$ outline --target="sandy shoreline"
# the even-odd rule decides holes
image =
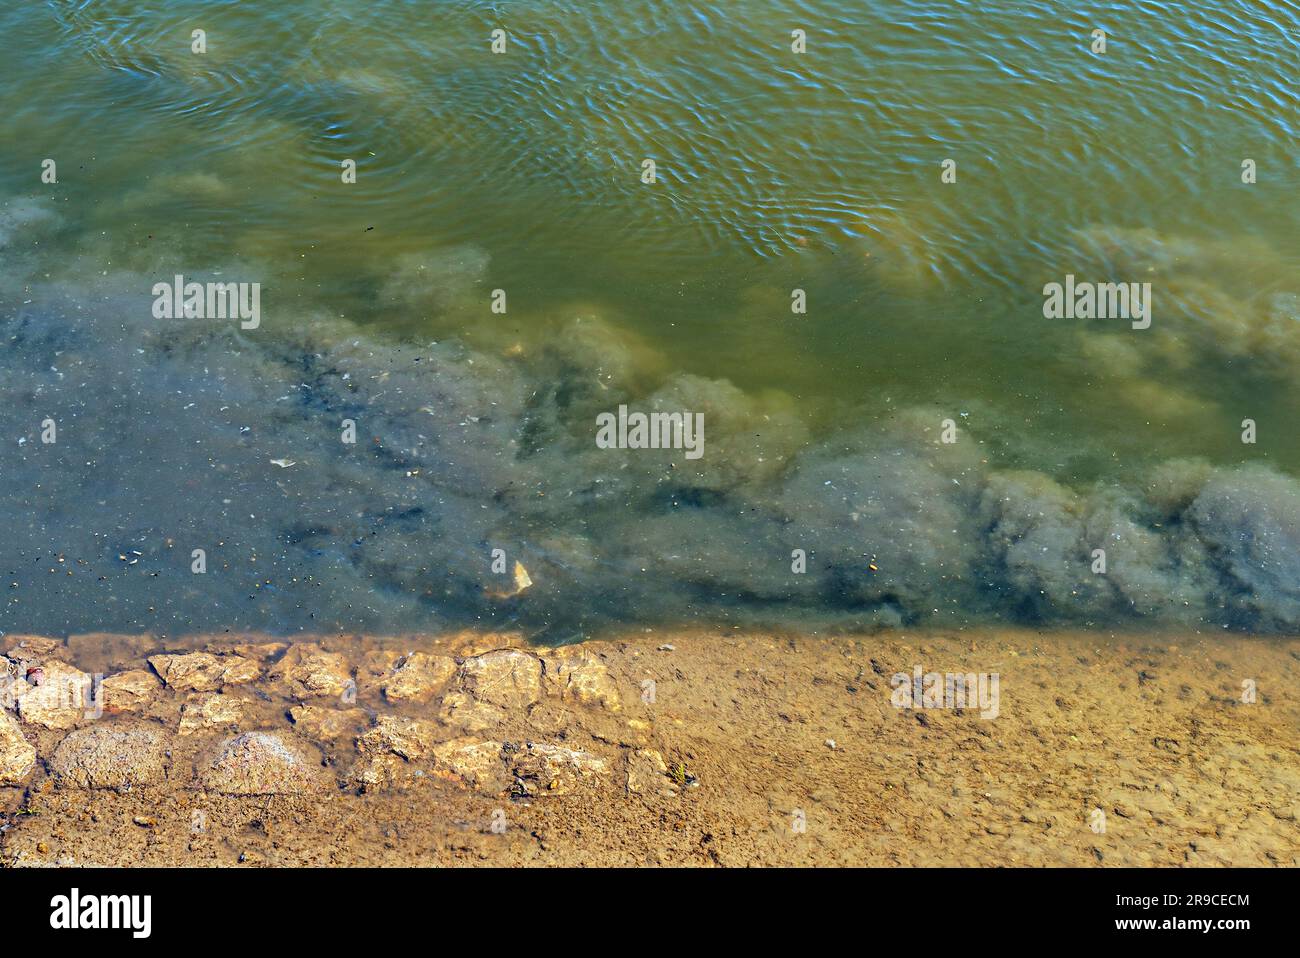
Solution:
[[[255,635],[196,638],[182,643],[129,636],[5,637],[12,707],[0,717],[0,857],[5,865],[1015,865],[1300,865],[1300,640],[1234,636],[1144,635],[992,629],[839,636],[647,632],[557,649],[529,647],[516,636],[478,633],[393,638],[331,637],[296,643]],[[924,671],[998,674],[997,718],[983,719],[975,709],[899,709],[891,701],[894,674]],[[90,710],[53,690],[93,684],[96,673],[105,677]],[[1256,702],[1242,702],[1247,679],[1257,684]]]

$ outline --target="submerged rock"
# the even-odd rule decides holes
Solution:
[[[185,654],[167,654],[151,656],[148,661],[168,687],[180,691],[212,692],[226,685],[250,682],[260,676],[260,668],[255,661],[238,655],[218,656],[203,651]]]
[[[143,712],[156,697],[161,687],[160,679],[153,673],[142,669],[136,669],[113,674],[104,679],[101,687],[103,711],[110,714],[126,712]]]
[[[332,741],[354,735],[368,724],[370,718],[365,711],[359,708],[339,709],[316,705],[299,705],[289,709],[289,715],[294,724],[296,730],[310,738],[319,741]]]
[[[456,675],[457,667],[455,660],[449,656],[432,655],[422,652],[412,652],[381,686],[386,699],[393,702],[411,701],[419,703],[426,702],[445,686]]]
[[[529,653],[513,649],[501,649],[465,659],[461,669],[461,687],[478,700],[510,710],[525,710],[541,698],[542,664],[539,658]]]
[[[362,755],[349,773],[349,779],[363,791],[370,791],[398,787],[409,783],[416,777],[407,760],[391,753]]]
[[[55,750],[50,762],[51,770],[62,780],[82,788],[120,788],[157,784],[164,781],[168,762],[168,741],[161,729],[150,725],[114,723],[104,723],[71,732]]]
[[[478,741],[461,739],[443,743],[435,747],[432,754],[437,768],[451,774],[468,786],[479,790],[497,792],[503,790],[509,780],[502,758],[503,743],[496,741]]]
[[[64,647],[64,643],[50,637],[18,634],[12,634],[5,637],[4,644],[4,655],[16,662],[38,662],[53,655]]]
[[[446,694],[440,702],[439,720],[446,725],[463,732],[478,733],[495,727],[504,721],[508,715],[504,709],[476,699],[467,693],[456,691]]]
[[[317,697],[340,697],[350,688],[351,668],[347,658],[341,654],[326,652],[317,645],[310,643],[294,643],[270,670],[269,675],[282,694],[302,700]]]
[[[328,779],[321,767],[319,755],[299,741],[294,741],[279,733],[258,731],[242,733],[223,742],[212,759],[200,767],[199,777],[203,787],[226,795],[273,795],[320,791],[328,785]]]
[[[199,696],[183,704],[179,724],[179,735],[186,736],[213,729],[238,726],[244,720],[249,704],[246,700],[227,695],[213,693]]]
[[[357,749],[363,753],[391,753],[408,760],[420,759],[429,751],[438,736],[438,727],[433,723],[421,720],[389,715],[381,715],[376,718],[374,726],[357,739]]]
[[[39,684],[24,686],[20,681],[15,688],[18,713],[23,722],[42,726],[49,729],[69,730],[95,714],[95,704],[93,700],[93,680],[91,676],[65,663],[57,661],[47,661],[29,675],[33,682],[39,673]]]
[[[518,786],[526,795],[553,794],[564,794],[585,783],[597,782],[608,777],[609,767],[606,760],[586,752],[552,744],[528,743],[524,747],[513,753],[510,765]]]
[[[37,755],[36,749],[24,739],[20,726],[7,711],[0,710],[0,786],[16,786],[22,783],[34,768]]]
[[[395,716],[380,715],[376,718],[375,725],[357,739],[356,746],[360,756],[349,777],[365,789],[393,787],[414,778],[410,763],[425,758],[434,746],[439,728],[433,723],[421,720]]]
[[[585,649],[562,650],[545,657],[545,672],[548,689],[561,698],[582,705],[596,705],[615,712],[621,710],[621,702],[618,690],[603,662]]]

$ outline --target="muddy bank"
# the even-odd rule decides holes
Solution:
[[[1186,635],[1147,636],[972,630],[844,636],[744,633],[643,633],[555,650],[527,647],[517,635],[469,632],[384,639],[340,635],[291,644],[254,634],[199,638],[181,644],[131,636],[6,639],[9,706],[0,717],[0,798],[4,811],[0,856],[9,865],[584,864],[1300,865],[1300,745],[1300,640]],[[919,665],[923,672],[997,675],[996,708],[899,708],[897,694]],[[91,707],[57,691],[89,687]]]

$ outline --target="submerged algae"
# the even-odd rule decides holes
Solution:
[[[1132,623],[1289,631],[1300,625],[1300,483],[1265,466],[1169,461],[1145,481],[1072,483],[1041,471],[1000,468],[995,452],[1004,430],[983,403],[954,445],[940,441],[943,409],[921,407],[856,410],[838,430],[813,425],[795,400],[780,393],[748,393],[724,380],[662,372],[669,364],[584,308],[554,341],[500,355],[450,342],[421,344],[366,336],[350,324],[279,306],[255,334],[232,323],[154,320],[149,275],[115,271],[89,292],[67,264],[35,282],[37,254],[24,247],[0,296],[0,325],[8,348],[0,357],[0,431],[8,447],[0,507],[8,525],[0,556],[9,583],[2,621],[8,630],[168,632],[223,629],[396,631],[477,622],[516,624],[555,640],[622,622],[760,622],[777,625],[1012,622]],[[629,403],[704,414],[709,453],[696,460],[676,450],[602,450],[595,440],[595,417]],[[465,296],[486,267],[481,255],[462,251],[426,261],[450,272],[453,298]],[[492,569],[494,548],[527,570],[532,587],[520,593]],[[58,221],[20,203],[5,221],[12,229],[53,230]],[[57,442],[40,441],[45,420],[57,423]],[[1108,553],[1104,575],[1091,566],[1097,548]],[[206,573],[194,573],[194,550],[204,550]],[[795,549],[806,554],[806,572],[790,561]],[[421,288],[439,285],[420,270]]]

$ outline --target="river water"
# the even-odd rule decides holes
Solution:
[[[560,640],[616,624],[691,621],[806,626],[989,620],[1292,630],[1300,624],[1300,445],[1292,440],[1300,409],[1300,208],[1296,157],[1300,6],[1229,1],[1074,5],[1031,2],[567,2],[46,2],[0,9],[0,316],[8,348],[0,362],[6,631],[420,630],[489,622]],[[622,405],[704,413],[704,455],[596,448],[595,418]],[[260,284],[260,322],[158,318],[153,286],[174,279]],[[1149,284],[1150,328],[1123,317],[1046,318],[1044,286],[1080,282]],[[533,584],[513,597],[517,561]]]

